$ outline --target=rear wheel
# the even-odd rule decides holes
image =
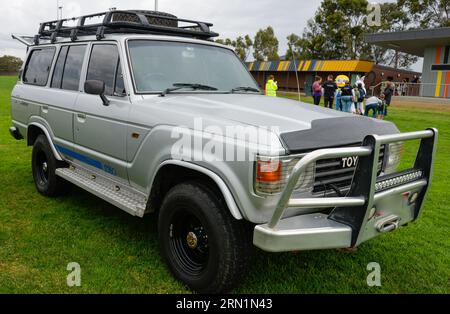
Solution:
[[[36,189],[42,194],[49,197],[58,196],[65,193],[69,188],[69,183],[56,175],[56,169],[68,166],[63,162],[59,161],[55,158],[47,139],[45,135],[39,135],[34,144],[32,154],[32,171]]]
[[[207,187],[195,182],[179,184],[170,190],[164,200],[160,211],[158,227],[162,254],[174,276],[193,290],[202,293],[224,293],[236,286],[246,273],[252,253],[251,235],[249,226],[243,221],[235,220],[230,214],[224,203]]]

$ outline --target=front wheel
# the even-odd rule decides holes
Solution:
[[[163,202],[159,215],[158,229],[162,254],[175,277],[187,285],[191,289],[200,293],[224,293],[236,286],[246,273],[252,253],[251,235],[249,226],[243,221],[235,220],[230,214],[226,206],[212,190],[201,184],[194,182],[177,185],[169,191]]]

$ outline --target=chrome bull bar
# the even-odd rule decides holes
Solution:
[[[361,147],[336,148],[316,150],[306,155],[294,166],[284,190],[281,195],[272,217],[266,225],[255,226],[254,244],[269,251],[283,251],[301,249],[311,249],[330,248],[322,243],[334,235],[332,228],[336,228],[343,232],[342,226],[349,229],[350,239],[344,241],[348,247],[356,246],[377,234],[374,230],[366,231],[371,226],[367,225],[371,210],[378,203],[389,197],[397,196],[410,191],[417,191],[417,197],[412,208],[411,220],[416,220],[419,214],[432,178],[432,172],[438,133],[435,128],[422,131],[379,136],[375,135],[370,135],[365,138]],[[352,185],[347,197],[309,198],[291,198],[300,177],[314,163],[322,159],[351,157],[358,156],[359,160]],[[419,149],[413,169],[419,169],[423,175],[415,181],[394,186],[378,193],[375,188],[378,179],[378,162],[381,146],[397,142],[411,141],[412,140],[421,140]],[[320,228],[320,244],[311,246],[302,244],[297,247],[295,245],[295,235],[302,236],[306,235],[313,238],[315,229],[301,230],[283,230],[277,229],[288,208],[334,208],[328,216],[315,216],[318,218],[327,220],[325,224],[326,228]],[[388,223],[380,226],[379,222],[374,229],[381,233],[396,229],[399,225],[401,218],[397,220],[391,218]],[[287,236],[289,245],[283,248],[270,247],[280,245],[283,236]],[[281,237],[272,242],[270,237]],[[313,221],[310,216],[306,220]],[[290,223],[291,228],[294,223]]]

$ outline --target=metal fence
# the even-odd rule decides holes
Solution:
[[[433,83],[418,83],[392,82],[394,85],[394,95],[397,96],[423,97],[438,97],[449,98],[450,94],[450,84],[443,84],[437,85]],[[383,82],[369,88],[371,96],[375,95],[377,96],[384,91],[387,82]]]

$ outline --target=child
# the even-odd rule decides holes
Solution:
[[[360,115],[362,115],[364,112],[364,107],[363,109],[364,104],[364,100],[366,95],[365,89],[364,89],[362,84],[360,83],[357,84],[358,94],[358,98],[356,102],[355,103],[356,109],[356,113]]]
[[[389,105],[386,100],[386,96],[383,92],[380,96],[381,101],[382,101],[381,105],[379,105],[378,110],[378,119],[384,120],[384,119],[387,115],[387,108]]]
[[[358,103],[360,96],[360,92],[357,84],[354,85],[353,94],[353,101],[352,105],[351,112],[355,114],[360,114],[358,110]]]
[[[367,99],[365,108],[365,112],[364,114],[365,116],[369,116],[369,111],[372,110],[372,118],[377,118],[377,114],[380,110],[380,106],[384,111],[384,94],[380,94],[380,98],[373,96]]]
[[[385,105],[382,112],[380,112],[380,118],[383,119],[387,116],[388,112],[388,108],[390,105],[394,94],[395,84],[389,81],[387,83],[386,81],[386,86],[383,92],[385,99]]]

